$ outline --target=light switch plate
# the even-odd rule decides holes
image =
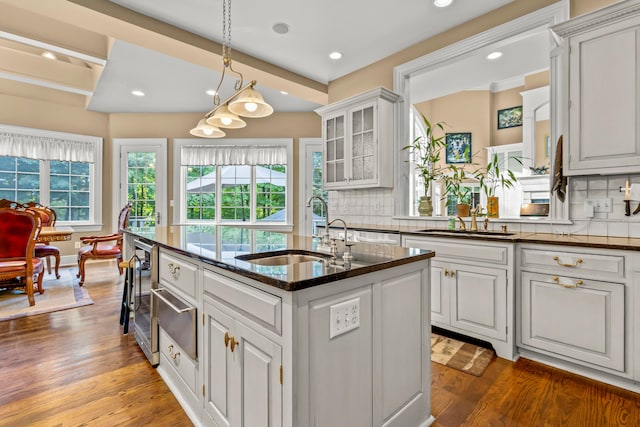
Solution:
[[[358,328],[360,323],[360,318],[359,316],[360,312],[359,308],[360,298],[356,298],[351,300],[346,301],[330,306],[330,339],[336,337],[349,331]]]

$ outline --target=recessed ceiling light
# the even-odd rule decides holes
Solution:
[[[48,59],[55,60],[57,60],[57,58],[55,54],[51,52],[47,51],[45,51],[40,55]]]
[[[216,93],[216,91],[212,89],[210,89],[206,91],[206,94],[212,96],[214,96]]]
[[[446,7],[452,4],[453,2],[453,0],[434,0],[434,5],[437,7]]]
[[[145,96],[145,93],[143,91],[139,90],[132,90],[131,93],[136,96],[141,97]]]
[[[288,95],[288,92],[281,90],[280,93],[284,95]]]
[[[338,52],[339,51],[334,51],[329,54],[329,57],[332,59],[337,60],[341,58],[342,58],[342,53]]]
[[[489,54],[488,54],[486,58],[489,60],[494,60],[500,58],[503,54],[502,52],[496,51]]]
[[[289,25],[281,22],[279,23],[274,24],[272,28],[275,33],[280,34],[287,34],[289,31]]]

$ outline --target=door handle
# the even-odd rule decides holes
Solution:
[[[161,216],[160,212],[156,211],[156,225],[160,225],[160,220]]]

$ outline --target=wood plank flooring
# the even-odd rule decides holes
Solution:
[[[155,370],[148,363],[131,336],[123,335],[118,324],[122,284],[114,264],[110,263],[88,265],[86,286],[95,304],[65,311],[0,322],[0,426],[22,427],[31,426],[188,426],[192,424]],[[593,381],[524,359],[515,363],[496,358],[480,378],[432,363],[432,413],[436,418],[435,427],[475,426],[633,426],[640,427],[640,395]]]

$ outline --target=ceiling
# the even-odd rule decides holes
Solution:
[[[20,0],[0,0],[4,14],[0,23],[0,55],[0,78],[86,96],[86,109],[104,112],[207,112],[214,104],[205,91],[216,87],[220,78],[221,60],[215,49],[222,40],[222,0],[115,0],[99,2],[90,0],[49,0],[45,3]],[[274,1],[245,0],[232,3],[231,18],[232,58],[248,79],[258,79],[258,88],[276,112],[311,111],[323,103],[316,94],[326,93],[327,83],[373,63],[425,39],[510,3],[515,0],[455,0],[449,8],[436,8],[431,0],[399,0],[392,2],[378,0],[320,1],[281,0]],[[39,52],[45,48],[56,50],[64,61],[51,61],[40,57]],[[231,94],[234,78],[227,76],[221,90],[222,98]],[[278,34],[271,28],[277,23],[287,23],[289,30],[288,34]],[[286,81],[297,81],[289,95],[280,93]],[[339,50],[344,56],[338,61],[329,59],[328,53]],[[130,94],[135,88],[146,93],[145,97],[135,97]],[[65,31],[75,37],[61,40]]]

